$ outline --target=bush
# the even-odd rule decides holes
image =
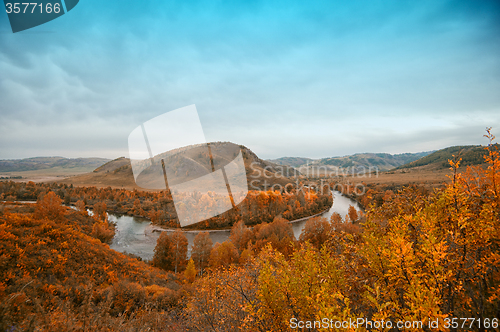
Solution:
[[[144,305],[146,298],[146,292],[144,288],[140,285],[136,283],[132,282],[124,281],[119,281],[112,286],[112,306],[110,310],[110,314],[114,316],[123,315],[127,316]]]

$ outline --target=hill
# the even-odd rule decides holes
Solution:
[[[378,167],[380,171],[388,170],[421,158],[429,154],[431,152],[421,152],[417,153],[390,154],[386,153],[361,153],[342,157],[324,158],[319,160],[316,164],[319,165],[327,165],[346,168],[347,167]]]
[[[336,170],[340,168],[364,168],[377,167],[379,171],[385,171],[390,170],[405,164],[419,159],[431,153],[432,152],[420,152],[418,153],[388,154],[389,153],[361,153],[339,157],[333,157],[318,159],[313,159],[297,157],[286,157],[270,160],[272,162],[282,165],[286,165],[298,168],[302,173],[317,174],[317,171],[323,172],[332,170]]]
[[[148,320],[155,321],[172,306],[176,304],[180,298],[179,285],[171,274],[153,267],[132,257],[115,251],[91,235],[92,225],[97,221],[83,213],[54,204],[41,207],[39,202],[34,213],[27,211],[20,213],[16,207],[8,206],[0,210],[0,259],[2,267],[0,271],[0,331],[34,331],[33,327],[45,331],[109,331],[110,326],[121,326],[124,317],[130,310],[148,316]],[[43,216],[38,211],[51,211]],[[143,323],[143,328],[153,324]],[[22,206],[21,211],[31,208]],[[128,330],[122,327],[121,331]]]
[[[277,165],[269,161],[263,160],[245,146],[227,142],[210,142],[215,169],[226,165],[235,158],[241,148],[248,181],[249,189],[262,189],[274,184],[284,185],[290,182],[292,177],[300,174],[291,167],[283,165]],[[104,164],[89,173],[70,177],[60,181],[62,183],[85,186],[141,189],[135,182],[130,159],[121,157]],[[155,156],[157,168],[161,165],[158,159],[164,159],[166,166],[176,170],[176,180],[169,180],[169,184],[183,183],[202,176],[211,170],[211,165],[204,149],[199,145],[195,145]],[[160,170],[151,167],[151,174],[162,174]],[[148,183],[146,178],[142,183]]]
[[[484,156],[488,153],[484,146],[478,145],[470,145],[468,146],[455,146],[442,149],[434,152],[426,156],[398,167],[397,170],[416,168],[429,169],[445,169],[450,167],[449,160],[454,160],[454,155],[462,157],[461,166],[479,165],[484,164]],[[496,144],[497,148],[500,145]]]
[[[297,168],[304,165],[309,164],[315,161],[315,159],[299,157],[280,157],[282,158],[274,159],[268,159],[268,161],[278,165],[284,165],[293,167]]]
[[[31,158],[8,160],[0,160],[0,173],[6,173],[19,175],[23,172],[36,172],[40,174],[52,175],[76,174],[89,172],[109,161],[109,159],[101,158],[75,158],[53,157],[36,157]]]

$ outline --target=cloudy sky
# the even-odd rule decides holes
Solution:
[[[88,157],[95,156],[111,158],[128,155],[127,137],[134,128],[155,116],[193,103],[197,107],[207,141],[230,141],[245,145],[265,159],[286,156],[327,157],[363,152],[383,152],[396,153],[426,151],[454,145],[485,144],[484,128],[491,126],[500,138],[500,4],[497,0],[472,1],[406,0],[293,1],[202,1],[130,0],[114,1],[82,0],[73,10],[54,21],[13,35],[6,12],[0,11],[0,159],[42,156]]]

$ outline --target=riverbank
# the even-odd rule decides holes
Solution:
[[[164,228],[158,225],[154,225],[149,221],[142,218],[138,218],[126,215],[110,215],[110,220],[116,224],[116,234],[112,244],[111,248],[118,251],[130,253],[138,256],[146,260],[152,259],[157,240],[162,232],[173,232],[180,228]],[[328,219],[332,213],[336,212],[343,216],[347,213],[349,206],[353,205],[357,206],[356,202],[344,197],[339,192],[332,192],[333,198],[333,204],[329,209],[310,216],[297,219],[290,222],[295,238],[299,240],[302,230],[309,219],[319,216],[323,216]],[[207,231],[213,243],[221,243],[229,239],[231,229],[221,229],[217,230],[182,230],[188,241],[188,250],[194,245],[194,238],[201,232]]]
[[[146,230],[152,233],[157,232],[173,232],[177,230],[180,230],[185,233],[198,233],[202,232],[215,233],[222,232],[222,233],[231,231],[231,228],[219,229],[202,229],[184,230],[180,228],[165,228],[158,225],[151,224],[146,227]],[[293,220],[287,223],[293,224],[297,223],[302,222],[315,217],[320,216],[328,212],[332,208],[330,207],[323,211],[313,215]],[[253,227],[248,227],[251,228]]]

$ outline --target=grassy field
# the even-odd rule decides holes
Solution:
[[[37,182],[48,182],[57,181],[73,176],[87,173],[93,171],[93,168],[85,167],[66,168],[60,167],[53,167],[53,168],[38,170],[23,171],[3,172],[0,173],[0,177],[22,177],[22,179],[12,179],[12,181],[19,181],[26,182],[30,181]]]

